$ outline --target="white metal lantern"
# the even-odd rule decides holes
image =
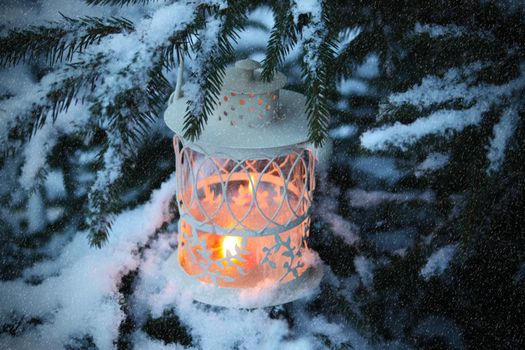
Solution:
[[[281,304],[300,298],[317,286],[322,276],[322,270],[315,253],[309,250],[306,242],[309,232],[309,215],[314,187],[315,148],[309,143],[305,107],[305,97],[298,93],[283,89],[287,79],[282,73],[277,73],[273,81],[265,82],[260,79],[260,64],[252,60],[242,60],[226,70],[220,100],[198,140],[193,142],[183,137],[183,118],[186,108],[186,99],[177,92],[171,97],[165,115],[165,122],[175,133],[174,139],[177,177],[177,200],[180,212],[178,250],[173,256],[173,273],[177,283],[189,289],[194,299],[209,304],[232,307],[257,307]]]

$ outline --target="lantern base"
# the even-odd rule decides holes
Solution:
[[[168,260],[168,278],[174,280],[177,286],[182,286],[191,293],[190,296],[195,300],[206,304],[224,307],[237,308],[258,308],[279,305],[287,303],[308,296],[319,284],[323,275],[323,269],[321,264],[308,268],[304,273],[294,280],[284,283],[276,283],[269,286],[265,286],[249,288],[231,288],[219,287],[212,284],[203,282],[187,274],[181,267],[178,261],[178,255],[176,250]]]

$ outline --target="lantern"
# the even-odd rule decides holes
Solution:
[[[177,254],[173,254],[173,276],[177,283],[189,289],[194,299],[209,304],[232,307],[257,307],[281,304],[300,298],[317,286],[322,276],[322,269],[315,253],[308,248],[307,241],[310,221],[309,216],[315,182],[314,174],[315,150],[309,142],[305,109],[305,97],[299,93],[283,89],[287,79],[282,73],[276,73],[273,81],[267,82],[260,80],[260,64],[252,60],[243,60],[226,69],[220,99],[198,140],[191,141],[183,137],[183,118],[186,108],[186,99],[179,94],[182,74],[180,68],[178,87],[171,97],[165,115],[166,124],[175,132],[174,140],[177,178],[177,201],[180,213]]]

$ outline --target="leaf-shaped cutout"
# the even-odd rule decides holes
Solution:
[[[218,286],[218,284],[215,274],[211,274],[209,275],[212,282],[215,286]]]
[[[235,279],[229,276],[225,275],[222,275],[218,277],[221,278],[223,281],[228,282],[234,282]]]
[[[293,251],[288,250],[284,252],[283,251],[282,256],[285,256],[290,258],[293,258],[294,254],[293,255]]]

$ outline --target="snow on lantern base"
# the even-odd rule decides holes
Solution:
[[[190,290],[194,299],[210,304],[232,307],[257,307],[281,304],[300,298],[316,287],[323,275],[316,253],[308,249],[309,216],[314,186],[315,151],[307,139],[303,95],[280,89],[286,80],[281,76],[271,83],[258,82],[253,71],[254,61],[242,61],[226,73],[223,100],[218,109],[220,116],[210,118],[208,125],[198,141],[192,142],[181,137],[180,119],[169,118],[183,107],[184,99],[171,99],[164,119],[176,133],[174,140],[177,175],[177,200],[180,212],[179,229],[179,244],[174,273],[175,280]]]

